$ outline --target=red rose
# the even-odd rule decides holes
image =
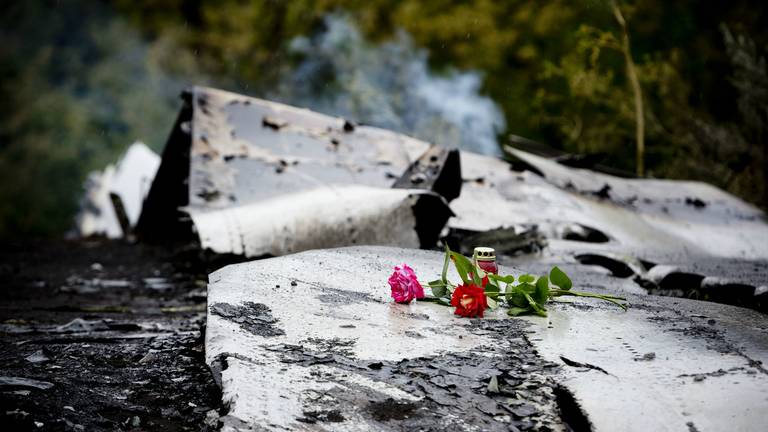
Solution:
[[[473,284],[461,285],[457,286],[453,293],[451,301],[451,305],[456,307],[454,314],[464,317],[483,317],[483,313],[487,306],[487,300],[485,294],[484,289]]]

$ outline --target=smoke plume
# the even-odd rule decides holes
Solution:
[[[442,76],[429,71],[427,51],[415,48],[409,36],[400,31],[393,41],[377,45],[368,43],[349,20],[339,15],[326,16],[324,31],[311,37],[298,37],[291,41],[290,51],[301,58],[297,67],[281,84],[278,91],[270,97],[325,113],[353,119],[359,122],[402,132],[424,140],[450,147],[456,147],[484,154],[500,154],[496,135],[504,131],[505,123],[501,110],[492,100],[479,93],[483,81],[477,72],[449,71]]]

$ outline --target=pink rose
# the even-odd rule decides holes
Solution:
[[[422,286],[419,282],[412,268],[405,264],[395,266],[393,274],[389,277],[388,282],[391,287],[391,295],[396,303],[408,303],[415,299],[424,298],[424,291]]]

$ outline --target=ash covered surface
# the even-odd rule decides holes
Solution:
[[[5,244],[0,249],[0,281],[3,299],[0,306],[0,422],[6,430],[169,430],[208,430],[216,427],[221,394],[204,362],[202,333],[205,322],[206,282],[207,264],[194,252],[156,248],[100,239],[73,241],[28,242],[21,244]]]
[[[580,299],[550,303],[547,317],[506,318],[504,309],[487,311],[485,319],[468,320],[454,317],[450,309],[424,301],[401,306],[390,301],[385,281],[395,263],[407,262],[419,276],[440,273],[442,254],[430,251],[368,246],[314,251],[228,266],[210,274],[208,328],[206,334],[206,355],[229,409],[221,421],[227,427],[242,431],[255,424],[266,430],[597,430],[684,430],[690,422],[699,430],[760,430],[768,386],[765,314],[753,310],[717,303],[651,295],[616,283],[622,279],[577,262],[562,265],[580,289],[624,295],[631,307],[626,311],[604,303]],[[217,313],[217,303],[238,311],[270,312],[270,325],[284,334],[268,335],[248,330],[248,323]],[[524,267],[540,274],[558,258],[543,254],[503,269],[502,273],[519,274]],[[458,279],[450,268],[448,279]],[[262,306],[252,307],[255,298]]]
[[[297,422],[313,424],[345,421],[344,412],[358,412],[366,426],[376,430],[463,430],[474,428],[481,430],[564,430],[578,423],[566,415],[577,411],[579,418],[585,418],[578,405],[572,400],[568,402],[558,399],[558,392],[567,392],[553,377],[560,368],[558,364],[541,359],[526,335],[528,324],[523,321],[474,320],[464,325],[472,335],[493,335],[504,340],[500,343],[480,347],[472,352],[446,352],[436,355],[377,361],[357,359],[347,347],[355,341],[325,340],[308,340],[299,345],[281,344],[268,347],[270,351],[275,352],[280,363],[309,367],[320,365],[394,386],[410,395],[413,399],[398,399],[384,396],[363,386],[349,386],[344,390],[335,388],[315,396],[311,390],[302,395],[311,409],[305,409]],[[317,382],[334,382],[334,375],[316,374]]]
[[[272,325],[279,321],[271,315],[271,311],[266,305],[252,302],[247,302],[242,306],[237,306],[226,303],[216,303],[211,306],[211,313],[218,315],[238,323],[252,333],[264,336],[275,336],[285,334],[282,330]]]
[[[222,397],[229,409],[221,419],[225,427],[243,431],[254,425],[267,430],[548,430],[552,431],[589,430],[589,420],[576,399],[558,378],[563,368],[559,361],[543,359],[528,335],[534,331],[531,324],[523,320],[506,320],[491,312],[487,319],[468,320],[455,317],[448,308],[423,302],[400,306],[389,301],[385,281],[393,262],[408,262],[418,274],[427,274],[429,268],[437,272],[443,255],[434,252],[369,246],[365,247],[313,251],[225,267],[210,275],[208,329],[206,333],[206,358],[222,388]],[[281,333],[254,331],[250,323],[268,312],[269,327]]]

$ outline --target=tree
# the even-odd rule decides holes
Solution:
[[[643,105],[643,96],[634,61],[632,58],[628,27],[625,19],[618,4],[615,0],[611,0],[611,7],[617,22],[622,29],[621,50],[624,57],[626,64],[627,75],[632,88],[635,105],[636,131],[636,174],[640,177],[644,176],[645,134],[645,123]]]

